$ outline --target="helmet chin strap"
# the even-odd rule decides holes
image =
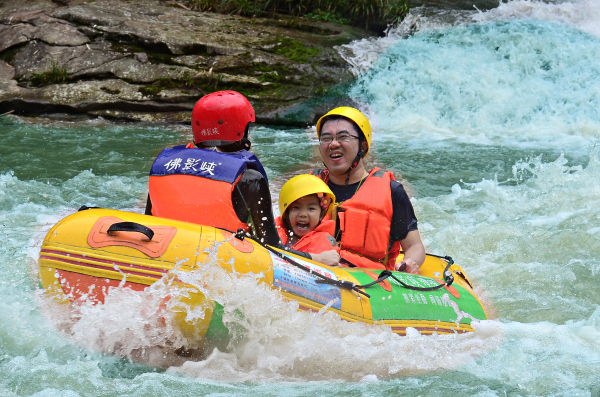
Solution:
[[[240,143],[241,142],[242,149],[249,151],[251,147],[251,143],[249,139],[245,136],[241,139]]]
[[[250,122],[248,122],[245,128],[244,134],[240,142],[242,149],[249,151],[251,146],[251,143],[248,137],[249,136],[249,132]]]
[[[345,173],[347,174],[347,176],[345,182],[345,186],[348,186],[349,181],[351,173],[351,171],[355,168],[356,168],[362,157],[362,150],[360,150],[357,154],[353,161],[351,165]]]

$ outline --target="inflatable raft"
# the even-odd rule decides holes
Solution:
[[[259,275],[259,281],[268,284],[285,298],[299,302],[299,310],[317,311],[326,306],[345,320],[389,325],[394,333],[404,334],[409,326],[424,334],[473,332],[472,321],[488,319],[486,313],[463,269],[449,260],[428,254],[420,275],[341,267],[328,267],[260,244],[250,239],[216,228],[121,211],[101,209],[85,209],[64,218],[47,233],[40,251],[39,268],[41,286],[50,294],[64,302],[77,305],[85,302],[102,303],[113,288],[128,288],[141,291],[164,277],[174,277],[174,284],[188,289],[188,293],[175,296],[189,309],[202,308],[204,315],[188,321],[185,310],[174,314],[174,321],[192,348],[208,338],[219,339],[228,337],[222,321],[222,306],[209,300],[197,289],[178,281],[173,270],[193,272],[203,265],[212,250],[222,268],[239,274],[252,273]]]

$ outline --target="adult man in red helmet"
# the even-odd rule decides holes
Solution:
[[[149,196],[146,214],[217,227],[236,232],[240,228],[248,231],[252,225],[257,236],[265,243],[277,246],[280,241],[274,222],[271,200],[266,172],[256,156],[248,151],[251,145],[248,136],[250,122],[255,122],[255,113],[249,101],[240,93],[233,91],[219,91],[204,96],[196,104],[192,113],[192,125],[195,147],[191,144],[164,149],[152,165],[149,181]]]
[[[401,184],[395,181],[391,172],[385,172],[376,168],[367,173],[362,160],[368,152],[371,142],[371,127],[369,121],[359,110],[349,107],[340,107],[331,111],[318,120],[316,127],[320,143],[319,148],[321,157],[327,169],[312,171],[326,182],[335,195],[338,202],[332,214],[332,218],[336,219],[336,239],[340,245],[342,258],[358,267],[385,268],[392,270],[403,270],[417,275],[425,258],[425,250],[417,228],[417,221],[412,205]],[[401,263],[395,263],[401,248],[405,254]]]

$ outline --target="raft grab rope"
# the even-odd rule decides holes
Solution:
[[[387,270],[383,270],[379,275],[378,279],[370,283],[364,285],[356,286],[359,288],[366,288],[376,284],[385,280],[390,277],[393,279],[405,288],[410,290],[426,292],[427,291],[432,291],[440,289],[444,287],[449,287],[454,281],[454,277],[449,269],[454,263],[453,259],[448,256],[444,257],[439,257],[448,261],[448,265],[446,267],[444,271],[444,283],[438,285],[433,287],[417,287],[407,284],[395,277],[391,271]]]
[[[365,292],[360,290],[361,286],[346,280],[334,280],[320,274],[288,257],[276,250],[259,241],[251,235],[243,231],[243,229],[238,229],[237,233],[233,234],[236,238],[242,241],[247,237],[256,242],[270,252],[294,266],[319,278],[314,282],[334,285],[344,289],[352,290],[369,298],[371,296]]]
[[[242,240],[247,237],[256,242],[263,247],[285,261],[292,265],[317,277],[316,283],[334,285],[346,289],[355,291],[370,298],[370,295],[359,289],[364,289],[379,283],[390,277],[405,288],[411,290],[424,292],[437,290],[445,287],[449,287],[454,281],[454,277],[449,269],[454,263],[453,259],[449,256],[443,256],[432,255],[448,262],[443,274],[445,282],[433,287],[416,287],[405,283],[393,275],[391,271],[387,270],[383,270],[379,275],[378,279],[370,283],[362,285],[358,285],[346,280],[334,280],[320,274],[301,264],[268,246],[241,229],[234,234],[235,238]]]

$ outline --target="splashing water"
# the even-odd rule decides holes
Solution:
[[[176,290],[165,278],[142,293],[122,288],[111,290],[104,304],[95,305],[85,304],[76,307],[65,317],[64,308],[45,311],[56,316],[51,322],[57,324],[80,345],[90,349],[121,356],[159,366],[170,367],[169,372],[184,374],[188,376],[226,381],[293,380],[320,380],[333,379],[348,380],[375,379],[452,368],[491,350],[500,343],[502,335],[497,322],[486,321],[476,325],[478,335],[446,335],[422,336],[415,330],[410,330],[406,338],[393,334],[387,326],[343,322],[337,314],[323,310],[317,313],[298,311],[298,301],[288,301],[264,284],[257,284],[263,274],[241,274],[224,270],[216,258],[220,243],[216,243],[210,249],[207,257],[197,270],[189,271],[177,270],[173,272],[177,279],[200,291],[207,297],[220,303],[224,308],[223,321],[232,335],[228,347],[205,352],[202,361],[187,361],[174,354],[174,350],[185,343],[185,338],[171,325],[174,308],[182,309],[175,297],[186,293]],[[205,314],[197,308],[188,314],[188,319]],[[340,361],[347,363],[344,367],[339,365]]]
[[[600,125],[598,114],[599,21],[597,1],[552,2],[512,1],[486,13],[418,9],[385,39],[359,41],[343,48],[344,56],[354,65],[358,80],[350,93],[368,110],[376,129],[368,164],[390,168],[412,188],[420,231],[429,252],[451,255],[468,273],[486,307],[499,319],[475,324],[475,334],[426,337],[412,331],[402,339],[385,327],[341,322],[334,313],[306,313],[255,281],[261,277],[224,272],[210,259],[194,272],[177,275],[224,306],[224,320],[232,332],[231,343],[192,361],[173,353],[181,337],[170,325],[171,302],[163,299],[174,293],[168,279],[141,293],[117,289],[104,306],[83,306],[61,318],[36,291],[35,263],[43,230],[83,204],[143,212],[149,165],[163,146],[189,141],[190,131],[145,125],[116,126],[104,122],[72,124],[17,122],[0,126],[6,138],[0,154],[0,277],[0,388],[6,395],[171,395],[175,394],[282,395],[431,395],[448,394],[486,396],[517,395],[597,395],[600,391],[596,369],[600,360],[600,296],[596,286],[600,269],[600,190],[600,163],[596,141]],[[257,127],[251,133],[257,155],[265,164],[274,193],[291,174],[319,165],[314,132]],[[96,352],[108,352],[168,368],[165,373]],[[186,314],[201,317],[202,310],[194,310]]]

